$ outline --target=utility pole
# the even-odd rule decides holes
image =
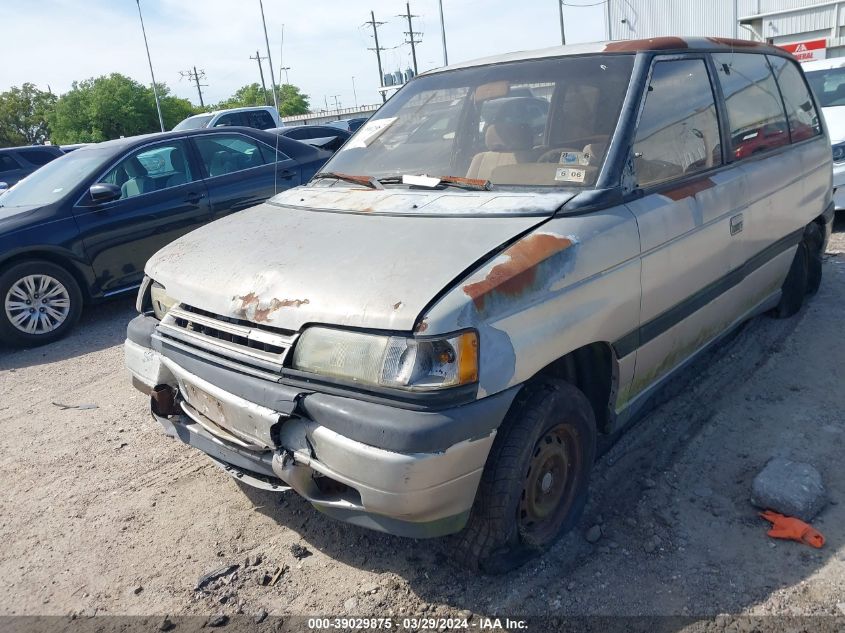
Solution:
[[[444,66],[448,66],[448,59],[446,39],[445,28],[445,24],[443,10],[442,0],[439,0],[439,12],[441,29],[442,43],[442,50],[443,54]]]
[[[400,15],[396,17],[407,17],[409,31],[404,34],[409,37],[406,43],[410,43],[412,55],[414,75],[418,73],[417,61],[415,49],[415,45],[422,42],[420,40],[416,40],[415,36],[418,32],[413,31],[412,18],[419,16],[411,14],[409,3],[406,2],[406,14]]]
[[[146,35],[144,25],[140,4],[140,0],[136,0],[141,24],[144,41],[151,73],[154,96],[159,120],[160,124],[161,132],[165,132],[165,128],[161,111],[160,102],[155,79]]]
[[[375,50],[377,58],[379,77],[379,86],[384,85],[384,77],[382,68],[380,52],[384,49],[379,46],[378,35],[378,27],[384,24],[384,22],[376,22],[373,11],[371,11],[371,21],[364,23],[372,27],[375,44],[375,49],[370,48],[369,50]],[[384,103],[386,101],[386,96],[384,92],[380,92]]]
[[[562,45],[566,45],[565,32],[564,23],[563,0],[557,0],[558,2],[560,22],[561,42]]]
[[[262,59],[266,59],[266,57],[261,57],[257,49],[255,57],[250,56],[249,58],[258,62],[262,88],[263,90],[265,105],[267,101],[267,93],[265,81],[263,72]]]
[[[263,1],[259,0],[260,7],[267,51],[267,56],[270,72],[272,88],[273,88],[273,95],[274,105],[277,111],[279,110],[278,93],[277,93],[274,70],[273,69],[272,60],[264,13],[263,6]]]
[[[200,79],[203,79],[207,76],[204,70],[197,71],[196,66],[193,66],[193,70],[180,71],[180,75],[184,78],[185,77],[194,82],[198,91],[199,100],[201,107],[204,107],[204,102],[201,87],[207,87],[207,84],[200,84]]]

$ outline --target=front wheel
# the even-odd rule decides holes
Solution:
[[[502,573],[516,567],[547,548],[577,523],[587,500],[590,471],[595,457],[596,443],[595,421],[591,405],[582,392],[565,381],[550,379],[526,385],[498,432],[486,464],[473,508],[466,529],[456,536],[456,553],[459,561],[469,568],[489,573]]]
[[[0,342],[17,347],[36,346],[52,342],[64,336],[78,320],[82,309],[82,296],[78,283],[65,269],[51,262],[43,261],[28,261],[13,265],[0,275]]]

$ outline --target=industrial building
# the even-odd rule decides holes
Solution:
[[[845,56],[845,0],[709,0],[696,2],[692,0],[607,0],[607,39],[633,39],[672,35],[688,35],[730,37],[768,42],[788,48],[802,61]]]

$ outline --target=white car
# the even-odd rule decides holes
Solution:
[[[809,62],[802,65],[805,74],[814,91],[826,121],[832,146],[833,160],[833,190],[835,207],[837,211],[845,209],[845,58],[835,58]]]
[[[172,131],[180,131],[194,129],[233,126],[250,127],[263,130],[282,126],[277,109],[270,106],[256,106],[254,107],[232,108],[194,115],[185,119],[174,127]]]

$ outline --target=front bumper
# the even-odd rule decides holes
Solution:
[[[845,162],[833,162],[833,199],[836,212],[845,209]]]
[[[270,490],[293,489],[317,509],[337,519],[373,529],[416,538],[441,536],[461,530],[466,523],[495,433],[518,389],[444,412],[411,411],[355,399],[308,392],[279,397],[277,383],[264,384],[263,399],[250,379],[203,362],[195,365],[171,351],[149,347],[137,340],[138,321],[125,344],[126,364],[137,387],[146,392],[162,384],[178,390],[178,412],[168,416],[153,414],[168,434],[204,452],[231,475],[252,486]],[[391,410],[407,429],[403,435],[384,422],[385,433],[376,437],[370,420],[384,420]],[[207,417],[207,405],[195,401],[194,390],[207,394],[219,409],[216,422]],[[466,437],[439,431],[442,420],[450,420]],[[431,430],[420,436],[419,428]]]

